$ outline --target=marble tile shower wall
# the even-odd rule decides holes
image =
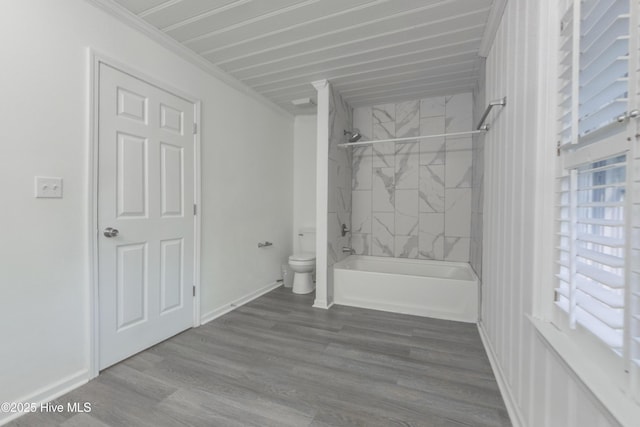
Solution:
[[[470,264],[476,273],[477,277],[482,281],[482,255],[483,233],[483,211],[484,189],[483,185],[484,179],[484,154],[485,134],[475,134],[473,138],[472,182],[472,198],[470,240]],[[478,123],[479,120],[486,107],[485,90],[484,85],[478,84],[473,93],[473,98],[475,103],[473,111],[473,123]],[[479,68],[480,72],[479,82],[485,82],[485,60],[483,59]]]
[[[484,143],[485,139],[484,135],[474,135],[473,152],[472,177],[472,195],[470,241],[470,257],[469,262],[480,280],[482,277],[482,265],[483,217],[483,194],[484,164]]]
[[[351,129],[352,119],[352,109],[342,98],[339,93],[330,86],[329,109],[329,130],[328,213],[328,252],[327,257],[329,270],[328,281],[332,283],[332,267],[334,263],[343,259],[349,255],[342,252],[342,247],[349,247],[351,243],[349,234],[343,237],[341,232],[343,223],[350,229],[351,225],[352,191],[351,187],[352,173],[352,155],[351,150],[338,148],[337,144],[345,142],[343,131]],[[331,284],[327,289],[332,289]]]
[[[472,139],[466,136],[454,138],[436,138],[407,143],[387,142],[353,148],[352,179],[352,246],[358,254],[379,256],[457,261],[469,262],[472,168]],[[353,114],[354,126],[368,139],[376,140],[424,135],[468,131],[472,129],[472,94],[466,93],[457,95],[366,107],[355,108]]]

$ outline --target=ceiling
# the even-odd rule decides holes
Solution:
[[[273,102],[292,113],[300,113],[304,111],[290,102],[302,98],[315,98],[315,88],[309,83],[327,78],[352,106],[377,104],[473,90],[478,72],[479,52],[490,16],[492,0],[115,0],[123,7]]]

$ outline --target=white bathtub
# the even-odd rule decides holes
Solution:
[[[476,323],[478,318],[478,280],[469,264],[465,263],[352,255],[334,265],[334,302],[338,304],[451,320]]]

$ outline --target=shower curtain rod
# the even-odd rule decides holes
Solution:
[[[480,130],[470,131],[449,133],[430,135],[426,135],[413,137],[393,138],[389,139],[377,140],[362,141],[350,143],[340,143],[336,145],[339,147],[344,147],[364,145],[386,142],[407,142],[414,141],[420,139],[436,138],[458,136],[470,135],[487,132],[488,129],[482,129]]]
[[[508,99],[504,96],[503,98],[489,102],[489,103],[482,116],[476,130],[472,131],[448,133],[433,135],[428,135],[413,137],[395,138],[380,140],[375,140],[347,143],[341,143],[336,145],[339,147],[344,147],[364,145],[385,142],[405,142],[414,141],[420,139],[436,138],[457,136],[470,135],[487,132],[489,129],[489,125],[485,123],[486,119],[493,108],[498,106],[505,107]]]

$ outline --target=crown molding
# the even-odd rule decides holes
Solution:
[[[293,117],[293,114],[281,107],[213,64],[207,61],[199,55],[178,42],[112,0],[84,0],[88,3],[106,12],[120,21],[143,34],[178,56],[199,68],[229,86],[248,96],[279,113],[288,117]]]
[[[479,56],[486,58],[488,56],[492,46],[498,29],[502,20],[502,17],[508,0],[494,0],[490,10],[485,29],[480,45],[479,52]]]

